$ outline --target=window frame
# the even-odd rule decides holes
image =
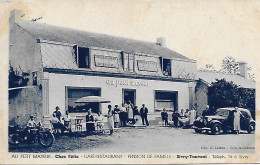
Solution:
[[[68,110],[69,104],[69,96],[68,98],[69,94],[69,90],[72,89],[80,89],[78,90],[83,89],[92,89],[99,90],[99,95],[102,96],[102,88],[100,87],[85,87],[79,86],[81,87],[75,86],[65,86],[65,110],[68,111],[69,109]],[[85,113],[83,112],[71,112],[74,113]],[[99,104],[99,108],[101,111],[101,104]]]
[[[76,57],[77,67],[80,69],[91,69],[91,49],[87,47],[83,47],[76,45],[74,46]],[[86,49],[88,49],[88,67],[80,67],[80,61],[79,58],[80,60],[79,55],[80,55],[79,52],[79,48]]]

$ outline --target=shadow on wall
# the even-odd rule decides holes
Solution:
[[[8,83],[9,88],[13,88],[27,86],[29,80],[28,76],[31,74],[24,72],[23,72],[21,76],[19,76],[17,70],[16,73],[13,69],[13,67],[9,66],[9,85]],[[14,90],[9,90],[9,100],[15,97],[21,90],[22,89],[18,89]]]
[[[42,88],[41,84],[32,86],[28,86],[30,79],[31,74],[30,73],[14,71],[12,67],[10,67],[9,70],[9,125],[14,125],[16,124],[21,125],[25,125],[26,123],[29,119],[30,115],[34,115],[36,123],[37,122],[41,122],[43,114],[42,101]],[[18,88],[20,87],[25,87],[23,88]]]

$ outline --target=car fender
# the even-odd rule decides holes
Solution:
[[[252,124],[251,123],[255,125],[255,121],[253,120],[249,121],[249,124],[248,125]]]
[[[209,125],[211,128],[214,124],[218,123],[222,128],[222,123],[218,120],[214,120],[213,118],[212,122],[211,120]]]

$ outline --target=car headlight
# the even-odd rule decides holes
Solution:
[[[209,123],[212,119],[213,118],[207,118],[207,120]]]

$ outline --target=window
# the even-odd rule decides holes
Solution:
[[[155,91],[155,107],[156,111],[162,111],[164,107],[167,111],[172,111],[177,110],[177,103],[178,99],[177,97],[178,93],[177,92],[169,91]]]
[[[250,118],[249,114],[248,113],[244,111],[240,111],[245,118]]]
[[[164,75],[167,76],[171,76],[171,60],[169,59],[162,59],[162,70]]]
[[[78,66],[80,68],[90,68],[90,57],[89,53],[90,55],[89,50],[90,52],[89,48],[79,47],[74,47],[78,50],[74,51],[77,52]]]
[[[92,108],[92,112],[97,113],[100,109],[99,103],[75,103],[76,100],[86,96],[100,96],[101,92],[101,89],[99,88],[83,88],[67,87],[67,94],[66,99],[67,97],[67,108],[70,113],[75,113],[88,112],[86,111],[90,108]]]
[[[134,70],[134,55],[129,53],[123,53],[124,65],[124,70],[129,72],[133,72]]]

